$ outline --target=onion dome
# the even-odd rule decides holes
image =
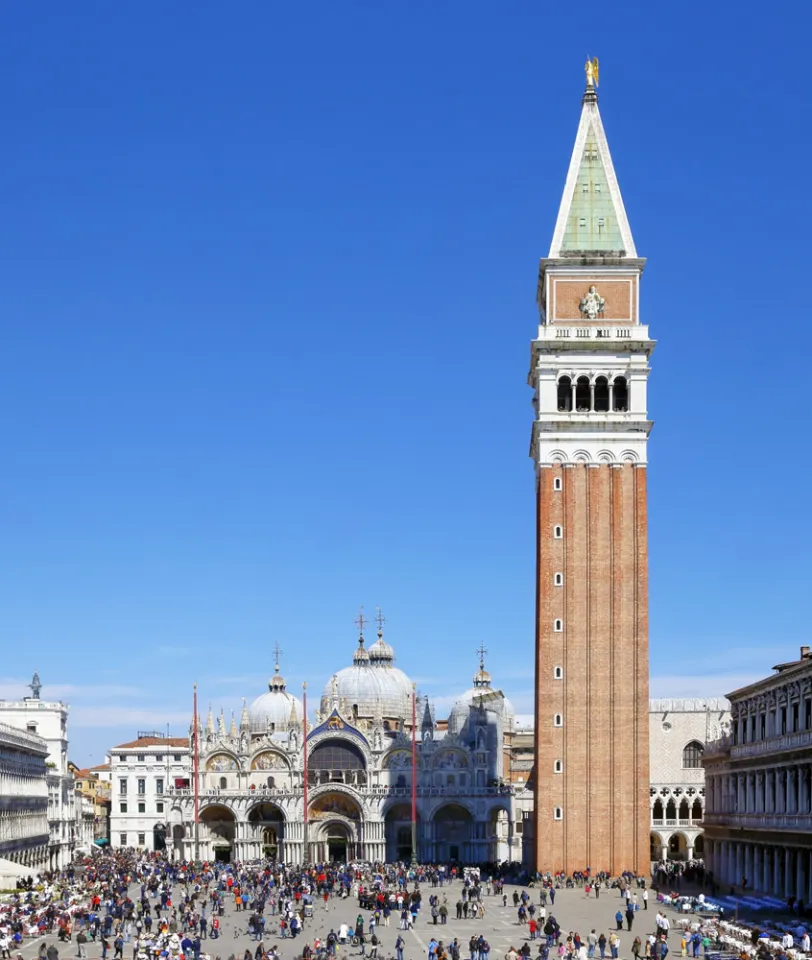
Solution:
[[[392,665],[394,662],[394,651],[391,645],[385,642],[381,631],[379,631],[377,640],[369,649],[368,654],[371,663],[381,665]]]
[[[298,699],[287,691],[285,679],[279,672],[279,662],[275,666],[275,671],[268,683],[268,691],[255,699],[247,709],[249,730],[253,734],[258,734],[286,730],[293,716],[299,719],[302,717],[302,706]]]
[[[353,656],[353,663],[357,665],[366,665],[370,663],[370,654],[364,647],[364,640],[363,635],[361,635],[358,642],[359,644]]]
[[[449,732],[459,735],[468,722],[473,710],[481,710],[500,718],[505,728],[510,729],[516,717],[510,702],[501,691],[493,688],[491,684],[491,676],[485,669],[484,661],[485,647],[479,647],[479,668],[473,678],[473,687],[459,697],[452,708],[448,722]]]

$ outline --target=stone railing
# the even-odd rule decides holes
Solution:
[[[16,727],[0,722],[0,744],[16,747],[20,747],[46,755],[48,754],[48,746],[44,739],[35,734],[31,734]]]
[[[789,750],[812,746],[812,730],[804,730],[793,733],[784,734],[757,741],[735,745],[730,747],[731,758],[741,758],[766,755]]]
[[[720,814],[710,813],[705,816],[705,825],[720,825],[740,828],[773,829],[806,832],[812,831],[812,814],[744,814],[726,813]]]
[[[418,786],[417,795],[422,797],[441,796],[452,796],[456,797],[469,796],[514,796],[516,791],[515,786],[506,784],[499,786],[473,786],[469,787],[457,785],[437,786]],[[212,797],[239,798],[278,797],[300,795],[303,789],[300,785],[288,788],[258,788],[254,790],[244,788],[238,789],[204,788],[199,790],[199,797],[204,800]],[[367,786],[353,788],[360,794],[368,796],[394,796],[411,797],[411,786]],[[195,791],[191,788],[169,788],[164,795],[170,797],[193,797]],[[318,786],[327,787],[331,784],[310,785],[311,791]]]
[[[603,325],[597,324],[586,327],[575,324],[568,326],[557,323],[542,328],[538,340],[557,339],[634,339],[640,341],[648,341],[648,327],[644,325],[629,324],[622,326]]]

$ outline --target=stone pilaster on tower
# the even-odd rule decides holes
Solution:
[[[639,284],[645,261],[638,258],[587,66],[588,84],[549,256],[541,260],[538,285],[539,329],[532,344],[529,383],[533,387],[535,415],[530,452],[537,472],[536,803],[534,831],[536,865],[539,870],[647,871],[649,863],[648,750],[648,646],[646,485],[647,439],[652,425],[647,414],[647,381],[653,344],[639,317]]]

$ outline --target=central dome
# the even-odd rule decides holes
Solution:
[[[373,719],[377,716],[387,719],[403,720],[411,717],[412,682],[404,672],[394,666],[394,650],[378,633],[378,640],[366,651],[363,636],[359,636],[359,644],[353,658],[353,664],[338,671],[324,687],[321,700],[321,713],[328,714],[335,699],[356,719]]]

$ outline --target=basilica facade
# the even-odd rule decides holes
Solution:
[[[428,701],[416,697],[411,679],[395,666],[394,651],[380,633],[368,649],[361,634],[350,664],[337,672],[324,685],[314,723],[305,732],[302,702],[288,690],[278,664],[266,690],[227,724],[222,711],[216,720],[210,708],[205,724],[198,721],[199,815],[195,823],[194,760],[190,757],[190,776],[175,778],[164,799],[166,818],[161,826],[167,849],[176,858],[247,860],[270,856],[286,862],[404,860],[412,857],[412,742],[416,741],[416,856],[422,862],[450,860],[478,863],[521,859],[520,837],[514,835],[514,824],[521,822],[516,787],[508,782],[506,765],[514,723],[513,709],[504,694],[493,687],[482,658],[471,689],[458,699],[447,719],[437,719]]]

